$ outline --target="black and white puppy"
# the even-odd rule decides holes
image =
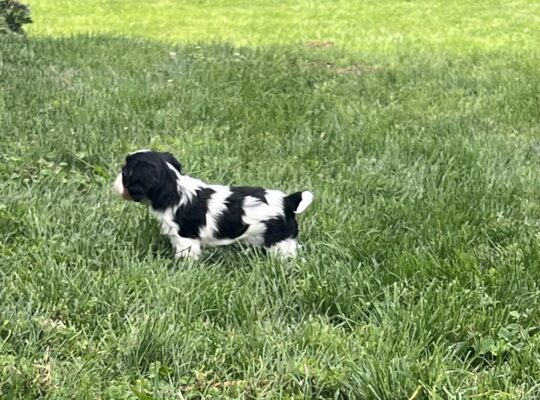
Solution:
[[[296,256],[298,228],[295,215],[303,212],[312,203],[313,195],[310,191],[297,192],[289,195],[277,190],[270,190],[258,187],[236,187],[207,184],[198,179],[183,174],[181,164],[169,153],[141,150],[126,156],[126,162],[113,185],[116,192],[126,199],[138,202],[143,201],[149,203],[150,209],[160,223],[162,233],[169,237],[175,250],[176,257],[188,257],[197,258],[201,253],[203,247],[227,245],[239,241],[258,246],[262,246],[271,252],[285,257]]]

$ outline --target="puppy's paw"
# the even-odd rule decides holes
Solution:
[[[183,250],[175,252],[175,259],[178,260],[192,260],[197,261],[200,257],[200,252],[195,251],[191,248],[188,248]]]

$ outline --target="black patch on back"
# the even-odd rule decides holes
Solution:
[[[262,189],[256,188],[237,187],[229,189],[233,192],[225,201],[226,209],[220,217],[217,223],[217,228],[216,237],[221,239],[226,238],[233,239],[238,237],[245,233],[249,226],[243,222],[242,218],[244,214],[243,203],[244,198],[248,195],[252,195],[251,193],[255,193],[260,196],[260,190]],[[244,194],[249,192],[250,194]]]
[[[232,194],[237,194],[243,197],[245,197],[250,196],[258,199],[263,202],[267,204],[266,194],[266,190],[264,188],[258,187],[243,187],[238,186],[240,187],[231,187],[230,190],[234,193]]]
[[[296,238],[298,234],[298,227],[293,211],[285,209],[285,217],[278,217],[265,222],[266,227],[266,231],[264,235],[264,246],[269,247],[276,243],[289,238]]]
[[[175,215],[175,222],[180,226],[179,235],[186,238],[199,238],[199,232],[201,228],[206,225],[206,214],[208,210],[208,200],[215,191],[209,188],[202,188],[196,191],[196,195],[186,204],[178,208]]]

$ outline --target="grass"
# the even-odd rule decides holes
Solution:
[[[540,312],[540,189],[537,183],[540,106],[537,53],[529,40],[519,48],[485,24],[478,25],[498,37],[497,46],[481,34],[485,48],[465,48],[408,44],[400,50],[370,46],[354,49],[305,47],[298,31],[292,44],[280,44],[262,34],[245,42],[268,45],[251,47],[220,43],[177,44],[107,36],[37,37],[39,18],[28,41],[0,37],[0,263],[0,398],[93,399],[247,398],[446,399],[450,398],[531,399],[539,396]],[[126,152],[143,147],[171,150],[190,173],[211,182],[262,185],[290,190],[309,188],[317,194],[313,206],[300,218],[303,256],[284,265],[256,252],[227,247],[209,251],[198,266],[175,263],[168,243],[144,208],[119,201],[111,192],[110,185]],[[535,17],[504,8],[510,20]],[[35,16],[53,3],[45,1],[34,7]],[[419,23],[410,29],[429,31],[437,31]],[[491,7],[478,5],[481,15],[489,15]],[[411,3],[383,3],[401,9]],[[420,11],[440,4],[423,2]],[[232,22],[224,3],[222,17]],[[100,25],[88,15],[89,26]],[[257,13],[257,3],[245,13]],[[454,40],[444,33],[444,43]]]
[[[540,5],[537,1],[525,0],[502,1],[494,0],[477,2],[468,0],[443,1],[347,0],[330,1],[292,0],[279,1],[261,0],[180,1],[170,0],[136,1],[130,0],[89,0],[85,1],[29,0],[36,23],[29,28],[31,34],[53,36],[98,32],[150,38],[174,42],[227,41],[240,45],[264,45],[287,44],[312,40],[333,41],[337,47],[373,52],[378,54],[398,51],[444,49],[453,51],[492,50],[512,50],[536,49],[540,35]]]

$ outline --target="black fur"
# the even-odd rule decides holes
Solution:
[[[298,226],[293,212],[287,211],[286,210],[285,217],[275,218],[266,222],[266,231],[264,235],[264,246],[268,247],[285,239],[292,238],[296,238],[298,234]]]
[[[217,225],[218,231],[216,235],[220,238],[226,238],[233,239],[242,235],[248,229],[248,225],[245,224],[242,219],[244,213],[242,205],[243,201],[246,196],[245,194],[247,188],[237,188],[241,190],[234,190],[231,188],[232,193],[226,200],[226,210],[221,215]]]
[[[178,202],[180,197],[176,189],[176,175],[171,169],[167,167],[166,162],[170,162],[169,157],[173,158],[169,153],[142,152],[130,155],[126,157],[126,163],[122,170],[122,175],[123,185],[127,188],[131,198],[135,201],[139,202],[146,198],[150,200],[153,208],[157,210],[162,210]],[[180,168],[179,162],[174,159],[175,163],[170,163],[176,168]]]
[[[206,225],[206,214],[208,210],[208,201],[210,197],[215,191],[209,188],[203,188],[196,191],[196,196],[188,203],[178,208],[175,215],[175,222],[177,222],[180,228],[179,234],[183,237],[190,238],[198,238],[200,229]]]
[[[171,153],[165,152],[163,153],[159,153],[163,161],[170,163],[179,173],[182,173],[182,167],[180,163]]]
[[[231,187],[230,190],[235,194],[240,195],[238,196],[245,197],[250,196],[258,199],[267,204],[266,193],[266,189],[259,187],[251,187],[240,186],[236,187]]]
[[[232,194],[227,198],[226,203],[227,210],[222,214],[218,224],[218,231],[217,236],[220,238],[227,238],[234,239],[244,234],[248,227],[243,221],[244,211],[242,206],[244,198],[248,196],[254,197],[264,203],[268,204],[266,197],[266,189],[259,187],[238,186],[240,187],[230,187]]]
[[[182,165],[169,153],[163,153],[148,151],[140,151],[126,157],[126,163],[122,170],[122,184],[127,191],[128,196],[123,196],[138,202],[147,199],[155,211],[163,211],[180,203],[174,214],[174,220],[179,226],[179,236],[186,238],[199,239],[201,228],[206,226],[210,200],[216,191],[206,185],[202,185],[195,190],[195,195],[186,196],[178,190],[182,178]],[[234,239],[243,235],[249,227],[244,221],[244,199],[249,196],[258,199],[263,203],[268,204],[266,188],[240,186],[228,188],[231,193],[224,202],[225,209],[219,216],[216,225],[215,237],[219,239]],[[267,228],[262,238],[265,247],[269,248],[274,244],[289,238],[296,238],[298,234],[298,227],[295,216],[295,212],[302,199],[302,192],[297,192],[283,197],[283,216],[260,222]]]
[[[289,195],[284,198],[284,205],[285,209],[287,209],[293,212],[293,213],[297,210],[298,206],[302,200],[302,192],[296,192],[294,193]]]

